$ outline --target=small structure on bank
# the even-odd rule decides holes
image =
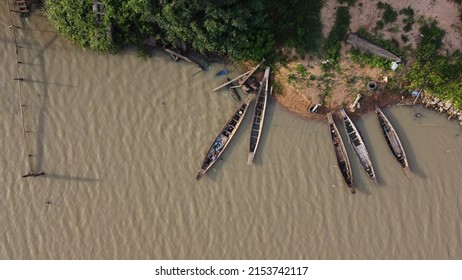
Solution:
[[[360,37],[354,34],[350,34],[347,39],[347,43],[351,44],[353,47],[357,48],[363,52],[371,53],[372,54],[382,57],[389,60],[393,62],[399,62],[402,60],[401,59],[389,51],[381,47],[376,45],[368,40]]]
[[[93,4],[92,8],[94,15],[95,13],[96,18],[96,22],[99,23],[101,22],[101,16],[102,16],[105,14],[104,9],[104,3],[99,1],[94,1]]]

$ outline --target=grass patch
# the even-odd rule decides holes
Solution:
[[[379,68],[383,70],[388,70],[390,66],[390,61],[384,58],[379,57],[375,55],[360,52],[358,49],[353,48],[350,52],[352,61],[359,64],[362,67],[367,66]]]
[[[301,64],[297,64],[295,68],[296,72],[300,75],[300,77],[304,78],[307,77],[308,73],[307,69]]]

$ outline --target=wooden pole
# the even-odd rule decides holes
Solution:
[[[16,26],[13,25],[13,21],[11,13],[10,1],[8,0],[8,7],[10,11],[9,13],[10,19],[10,25],[12,32],[15,45],[16,61],[16,75],[17,77],[13,80],[17,80],[18,90],[18,96],[22,126],[22,131],[26,157],[27,158],[29,173],[23,176],[24,177],[45,175],[43,172],[39,173],[34,173],[32,168],[32,164],[30,151],[29,146],[27,140],[24,115],[21,88],[21,82],[24,81],[20,76],[19,64],[21,64],[19,57],[19,53],[16,35],[15,30]]]
[[[248,71],[227,82],[212,90],[212,92],[214,92],[233,83],[233,82],[238,80],[248,74],[251,71]]]
[[[193,61],[187,57],[184,56],[176,52],[174,52],[174,51],[164,47],[164,50],[170,54],[174,56],[178,57],[188,62],[193,64],[202,69],[204,69],[204,67],[201,67],[203,66]]]
[[[231,80],[212,90],[212,92],[214,92],[233,83],[234,81],[239,80],[239,86],[242,86],[249,78],[249,77],[253,75],[253,74],[260,66],[265,60],[264,58],[259,64],[252,69],[242,74]],[[242,80],[239,79],[243,78],[242,79]]]
[[[245,83],[254,73],[260,66],[261,64],[265,62],[265,59],[261,59],[263,60],[256,66],[251,70],[247,72],[247,75],[243,77],[243,79],[239,81],[240,86],[241,85]]]

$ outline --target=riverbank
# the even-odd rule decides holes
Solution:
[[[372,67],[364,63],[358,63],[352,56],[352,46],[341,42],[340,54],[333,71],[325,71],[324,64],[331,62],[321,55],[300,55],[290,50],[281,50],[287,59],[283,64],[277,64],[274,79],[276,100],[283,106],[295,114],[312,119],[325,119],[325,113],[337,110],[343,105],[348,110],[359,94],[363,95],[358,108],[354,108],[353,116],[363,115],[373,110],[374,104],[383,107],[397,104],[402,105],[422,104],[438,111],[448,111],[448,118],[459,118],[460,114],[454,108],[453,102],[449,103],[438,98],[431,98],[429,93],[425,93],[426,99],[416,99],[410,93],[414,88],[410,89],[404,78],[414,62],[413,53],[422,41],[423,36],[420,32],[419,27],[426,22],[436,20],[439,26],[445,33],[441,43],[440,55],[448,55],[457,50],[462,50],[462,24],[460,16],[460,6],[452,1],[421,1],[417,3],[413,1],[397,1],[391,0],[384,3],[377,1],[355,3],[348,7],[351,18],[348,32],[353,33],[363,30],[378,38],[391,41],[404,53],[408,61],[404,63],[395,71],[391,71],[391,61],[388,68]],[[343,5],[336,0],[327,0],[321,11],[324,38],[328,36],[334,25],[336,10]],[[394,18],[387,23],[384,9],[378,8],[385,5],[394,14]],[[371,81],[375,81],[379,87],[374,93],[367,91],[367,84]],[[309,108],[320,104],[316,113],[309,112]]]

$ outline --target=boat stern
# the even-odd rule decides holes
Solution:
[[[195,178],[196,180],[200,180],[205,173],[205,170],[201,169],[198,173]]]

